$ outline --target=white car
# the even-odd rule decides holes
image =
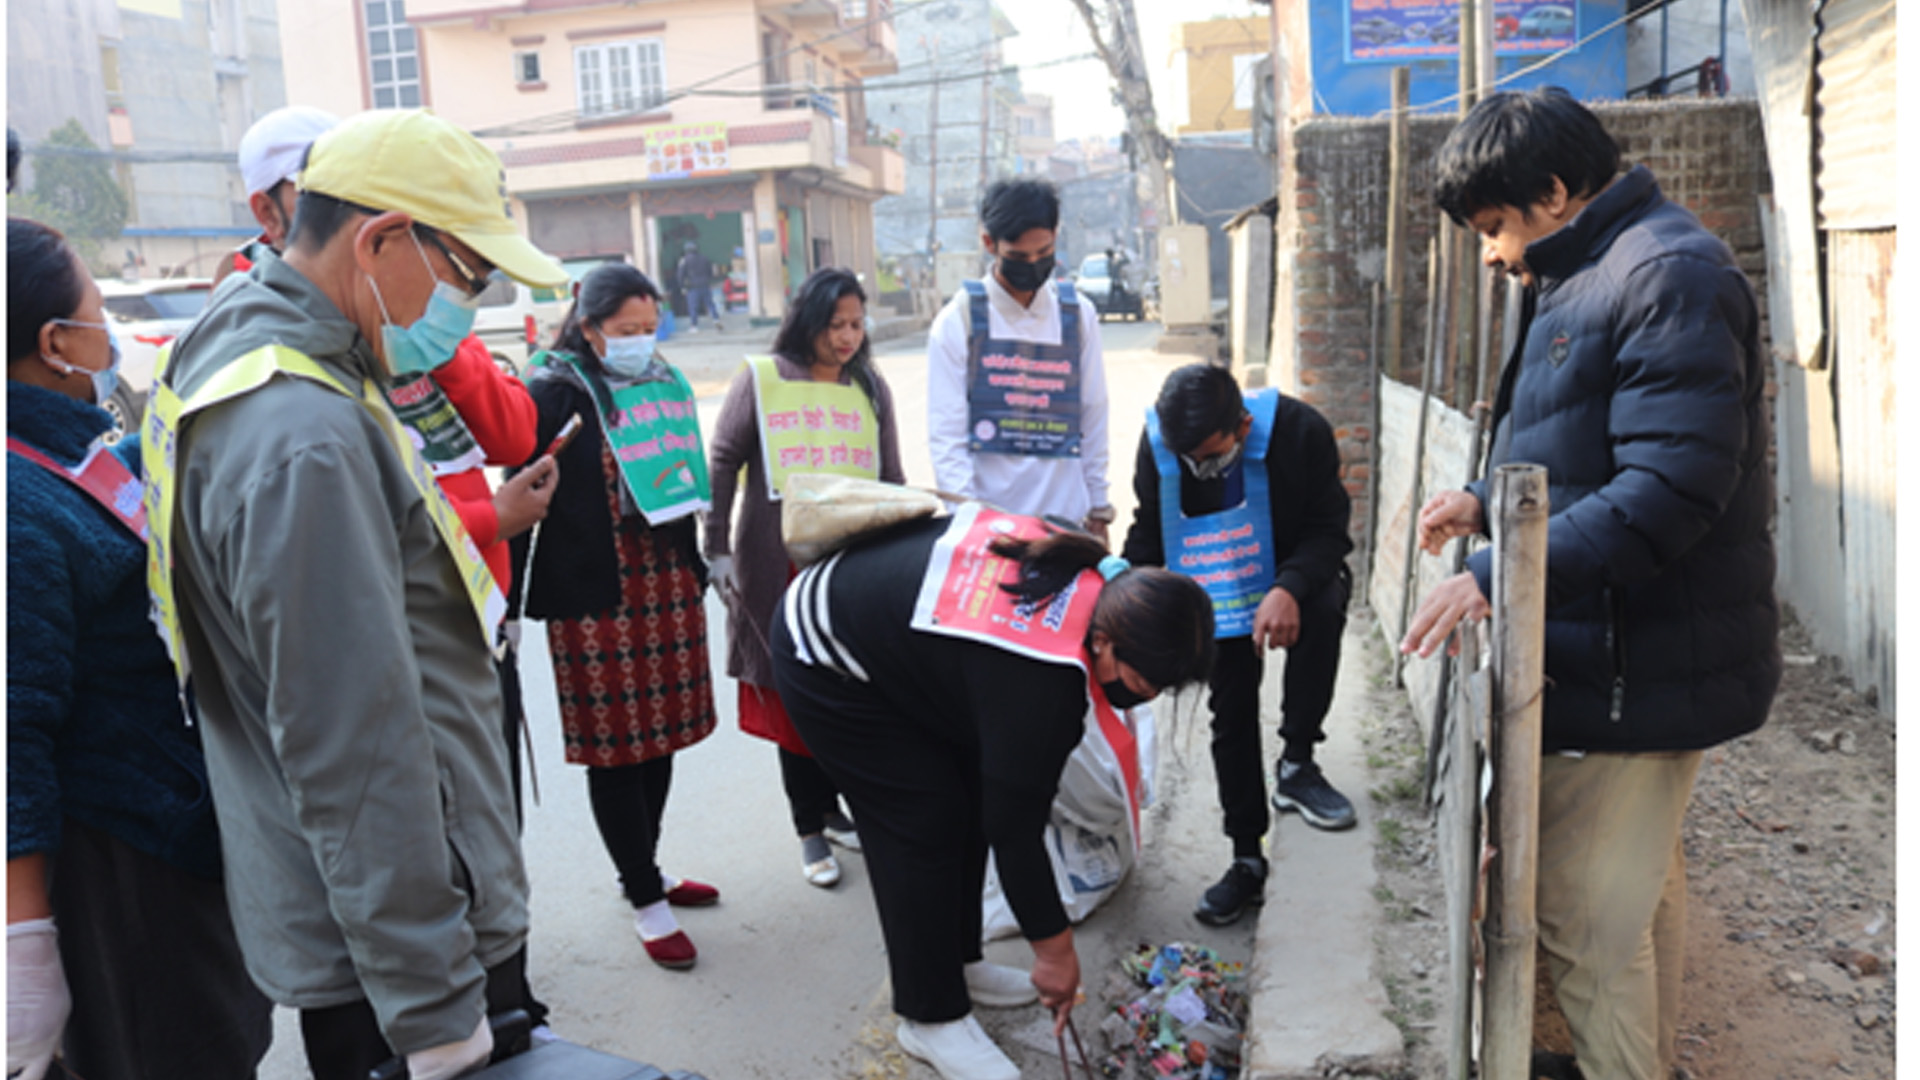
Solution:
[[[201,278],[172,278],[129,282],[117,280],[99,280],[110,325],[122,351],[119,386],[112,398],[101,405],[114,417],[115,429],[104,438],[113,443],[137,428],[153,378],[155,360],[160,349],[188,327],[203,310],[212,291],[212,280]]]
[[[568,308],[568,291],[563,289],[532,288],[521,284],[496,271],[487,289],[481,294],[473,328],[500,367],[509,374],[517,374],[534,352],[553,343]]]

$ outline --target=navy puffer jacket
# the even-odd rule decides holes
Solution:
[[[1544,750],[1649,751],[1702,749],[1756,729],[1764,722],[1780,676],[1774,549],[1768,525],[1774,496],[1766,458],[1770,437],[1758,311],[1752,288],[1726,247],[1687,210],[1665,199],[1649,171],[1639,166],[1604,189],[1568,225],[1528,246],[1525,259],[1534,276],[1518,351],[1502,374],[1491,465],[1531,461],[1549,469],[1550,497]],[[1491,597],[1491,551],[1485,549],[1468,560],[1484,594]],[[1485,483],[1471,489],[1486,502]]]
[[[198,732],[183,715],[173,667],[148,614],[145,545],[81,489],[20,455],[7,454],[7,858],[57,851],[64,817],[81,821],[195,875],[217,880],[221,869],[219,839]],[[7,432],[65,465],[77,464],[112,421],[105,411],[51,391],[10,379],[7,384]],[[131,472],[139,473],[138,445],[131,438],[116,449]]]

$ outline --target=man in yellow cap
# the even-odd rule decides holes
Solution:
[[[300,1009],[308,1059],[317,1080],[362,1080],[390,1055],[405,1055],[413,1080],[445,1080],[483,1064],[493,1049],[486,1017],[523,1004],[527,892],[489,651],[503,604],[481,558],[379,393],[388,380],[443,360],[469,331],[476,299],[495,267],[530,285],[558,285],[565,272],[515,230],[497,156],[458,128],[424,111],[379,110],[348,119],[313,143],[285,253],[221,284],[205,313],[176,344],[153,394],[145,433],[154,605],[183,677],[191,679],[228,866],[227,889],[249,973],[273,1001]]]

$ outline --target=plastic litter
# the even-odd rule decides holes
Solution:
[[[1159,946],[1145,944],[1121,961],[1122,977],[1116,979],[1110,999],[1120,1001],[1099,1025],[1109,1051],[1097,1064],[1108,1080],[1233,1080],[1240,1075],[1242,1042],[1245,1028],[1246,1001],[1242,988],[1245,965],[1225,960],[1206,946],[1177,942]]]

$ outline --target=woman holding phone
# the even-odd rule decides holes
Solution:
[[[720,895],[712,886],[666,876],[655,860],[676,753],[708,737],[715,719],[702,599],[708,574],[696,541],[696,516],[707,504],[706,464],[692,394],[684,376],[653,351],[661,294],[645,274],[626,264],[606,264],[586,275],[554,349],[534,356],[527,383],[539,413],[538,446],[551,447],[561,475],[542,526],[514,541],[515,585],[524,588],[526,617],[545,620],[568,762],[585,766],[594,819],[634,913],[635,928],[651,960],[665,968],[691,969],[698,953],[670,909],[713,904]],[[561,436],[575,416],[577,436]]]

